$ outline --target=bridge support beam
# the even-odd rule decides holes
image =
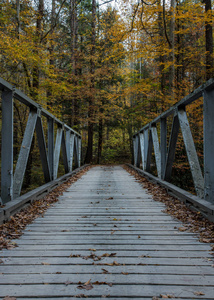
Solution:
[[[204,199],[214,204],[214,137],[214,90],[208,91],[205,90],[203,94],[204,102],[204,182],[205,180],[204,187]]]
[[[49,118],[48,119],[48,158],[50,173],[51,180],[53,180],[54,174],[53,175],[54,169],[54,120]]]
[[[161,118],[160,125],[161,123],[160,139],[161,163],[161,179],[164,179],[164,175],[166,162],[167,152],[167,125],[166,118]]]
[[[13,94],[12,90],[3,90],[2,93],[2,128],[1,163],[1,195],[3,204],[13,199]]]

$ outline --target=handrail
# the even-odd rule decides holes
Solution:
[[[25,172],[29,155],[34,132],[36,131],[38,143],[44,176],[46,184],[57,179],[60,154],[60,150],[62,151],[65,174],[72,172],[73,158],[75,163],[75,167],[80,167],[81,163],[81,135],[67,125],[62,122],[40,105],[0,77],[0,89],[2,92],[2,138],[1,161],[1,200],[3,204],[19,197],[20,195]],[[16,165],[15,172],[13,172],[13,99],[15,99],[29,107],[29,115]],[[47,119],[48,129],[48,141],[46,146],[46,143],[43,128],[43,124],[42,115]],[[54,143],[54,122],[57,126],[56,138]]]
[[[134,165],[139,168],[142,161],[142,169],[146,172],[151,174],[151,164],[152,150],[154,146],[154,151],[158,178],[165,181],[170,181],[178,136],[179,128],[181,128],[183,138],[191,171],[196,193],[198,197],[214,204],[214,129],[214,79],[210,79],[210,80],[182,99],[169,109],[147,124],[136,133],[133,135],[134,161]],[[203,177],[189,123],[185,107],[202,96],[204,105],[203,109],[204,135],[204,177]],[[167,148],[167,118],[171,115],[173,115],[173,119],[170,139]],[[160,123],[160,144],[157,128],[157,123]]]

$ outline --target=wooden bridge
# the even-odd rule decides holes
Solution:
[[[19,247],[0,251],[0,298],[5,300],[20,299],[74,299],[78,298],[101,299],[135,299],[154,300],[166,298],[185,300],[196,299],[214,299],[214,277],[213,256],[210,243],[199,243],[197,234],[180,230],[182,223],[164,212],[165,204],[153,200],[152,196],[127,172],[120,166],[98,166],[92,168],[66,190],[57,203],[50,207],[43,216],[37,218],[32,224],[28,225],[21,237],[14,241]],[[0,211],[0,222],[5,222],[24,205],[42,197],[55,187],[78,171],[72,170],[74,160],[76,168],[80,166],[81,137],[73,130],[60,122],[30,99],[1,80],[3,117],[2,132],[2,201],[4,205]],[[204,94],[205,106],[210,110],[213,105],[213,93],[214,81],[210,81],[171,110],[134,135],[134,169],[143,175],[163,186],[176,196],[196,210],[200,210],[203,215],[212,220],[214,215],[212,176],[214,161],[211,156],[212,140],[209,145],[205,138],[206,149],[211,163],[205,163],[205,178],[197,175],[198,165],[187,121],[183,113],[185,105]],[[192,195],[167,182],[173,159],[173,149],[179,124],[186,137],[185,142],[198,196]],[[34,129],[40,138],[39,145],[44,173],[47,183],[43,186],[20,197],[21,185]],[[30,107],[29,118],[15,173],[12,172],[13,155],[11,138],[13,121],[12,106],[13,96]],[[170,113],[174,113],[174,122],[167,157],[166,152],[164,121]],[[155,177],[149,172],[152,145],[154,145],[159,177]],[[65,175],[57,179],[60,147],[64,158]],[[47,152],[41,116],[48,118],[48,150]],[[161,145],[158,144],[158,133],[155,125],[159,120],[162,124]],[[214,121],[207,110],[205,125],[212,125]],[[205,127],[206,138],[211,138],[212,130]],[[53,121],[57,123],[58,129],[54,140]],[[202,194],[202,187],[206,192],[205,198]],[[204,181],[205,189],[200,183]],[[143,169],[138,168],[142,163]]]

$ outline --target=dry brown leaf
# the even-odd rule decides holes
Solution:
[[[78,289],[82,289],[89,290],[93,289],[93,287],[91,283],[87,284],[86,286],[86,284],[77,286]]]
[[[104,257],[112,257],[116,256],[117,253],[109,253],[111,254],[107,253],[105,253],[101,256]]]
[[[71,253],[69,257],[75,257],[73,258],[77,257],[81,257],[82,256],[78,254],[74,254],[73,256]]]
[[[45,262],[41,262],[42,265],[50,265],[50,263]]]
[[[197,291],[193,293],[196,294],[194,295],[201,296],[206,294],[200,291]]]
[[[92,248],[89,248],[89,251],[94,251],[95,253],[96,249]]]
[[[187,230],[189,228],[185,227],[179,227],[178,230],[182,232]]]
[[[5,300],[16,300],[17,298],[16,297],[6,296],[2,299]]]
[[[90,284],[91,280],[90,278],[86,283],[83,284],[86,285]]]
[[[127,272],[121,272],[121,274],[125,275],[129,275],[129,273]]]
[[[110,274],[109,271],[103,268],[102,269],[104,274]]]
[[[160,294],[161,298],[166,298],[164,299],[173,298],[175,297],[172,295],[168,295],[170,294],[165,295],[161,294],[161,296]]]

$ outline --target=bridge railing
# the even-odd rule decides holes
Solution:
[[[152,151],[154,146],[155,159],[158,178],[162,181],[170,182],[173,164],[175,156],[176,146],[179,130],[180,127],[182,134],[184,143],[193,180],[196,193],[199,198],[214,204],[214,80],[210,79],[206,84],[202,85],[192,93],[181,100],[168,110],[160,115],[142,128],[133,136],[134,160],[134,165],[139,168],[142,163],[142,170],[149,174],[151,173],[151,165]],[[203,134],[204,146],[204,177],[202,173],[193,138],[186,111],[186,107],[200,97],[203,97],[203,116],[204,130]],[[173,115],[173,119],[170,138],[167,146],[167,118]],[[160,125],[160,138],[158,133],[157,126],[158,122]]]
[[[46,184],[57,179],[60,156],[60,151],[62,152],[65,174],[72,172],[73,159],[76,167],[80,167],[81,161],[81,135],[62,122],[38,104],[4,80],[0,78],[0,89],[2,92],[2,125],[1,158],[1,201],[4,204],[19,197],[21,192],[23,182],[34,133],[36,132],[42,167]],[[15,170],[13,172],[13,165],[14,161],[13,154],[13,130],[14,121],[13,104],[14,98],[28,107],[29,107],[29,114]],[[46,126],[47,134],[47,144],[43,126]]]

